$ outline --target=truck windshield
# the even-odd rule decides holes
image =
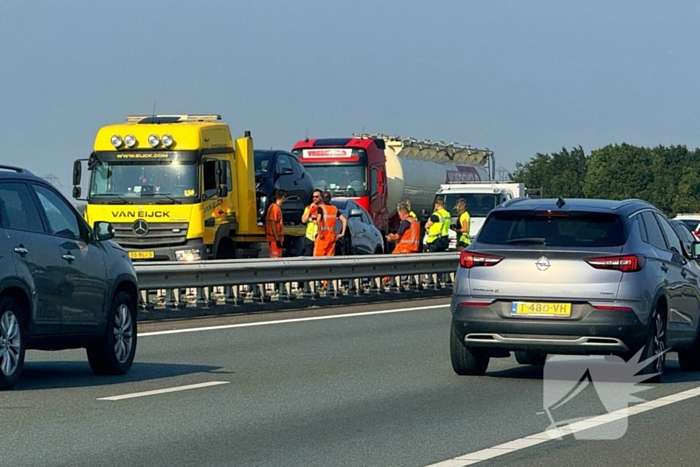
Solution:
[[[91,172],[90,197],[114,197],[120,199],[147,197],[157,200],[161,198],[188,198],[197,197],[199,193],[197,181],[197,164],[193,162],[189,163],[167,162],[140,163],[114,162],[101,162]]]
[[[462,198],[467,202],[467,211],[471,217],[486,217],[491,210],[495,208],[498,198],[498,194],[484,193],[466,193],[456,194],[448,193],[439,195],[438,197],[442,197],[445,201],[445,209],[449,211],[454,216],[456,216],[456,211],[454,207],[458,199]]]
[[[356,197],[369,195],[367,183],[367,168],[363,165],[334,165],[306,164],[305,168],[314,181],[314,188],[330,192],[333,197]]]

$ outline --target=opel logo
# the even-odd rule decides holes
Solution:
[[[145,220],[141,219],[137,219],[139,220],[135,221],[132,227],[132,231],[133,231],[135,235],[140,237],[145,236],[149,232],[149,228],[148,224]]]
[[[538,270],[543,271],[547,270],[551,265],[549,260],[545,256],[541,256],[535,263],[536,266]]]

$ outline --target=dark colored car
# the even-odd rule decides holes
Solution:
[[[258,222],[263,223],[268,206],[274,202],[274,189],[281,189],[285,190],[287,198],[282,207],[284,223],[299,224],[305,207],[311,203],[314,186],[313,179],[295,155],[283,150],[255,150],[254,155],[256,190],[257,196]]]
[[[693,232],[686,222],[676,219],[672,219],[669,221],[672,226],[674,230],[678,235],[681,240],[687,256],[691,255],[692,249],[692,243],[698,241]]]
[[[346,236],[337,242],[336,251],[336,255],[359,255],[382,254],[384,250],[384,244],[382,234],[374,225],[368,212],[353,200],[345,199],[332,199],[331,204],[338,208],[338,209],[348,221]],[[343,226],[338,221],[337,228],[338,234]]]
[[[73,206],[48,182],[22,169],[0,165],[0,257],[4,258],[0,263],[0,389],[9,389],[15,385],[22,373],[26,349],[54,350],[86,348],[89,364],[96,374],[124,374],[131,368],[135,354],[137,334],[137,279],[133,265],[126,252],[110,239],[115,235],[110,222],[97,222],[91,229]]]
[[[628,360],[638,352],[643,351],[641,361],[652,359],[642,372],[658,380],[664,372],[666,351],[678,352],[680,367],[685,370],[700,370],[700,341],[698,337],[700,322],[700,275],[693,241],[690,256],[666,216],[652,205],[641,200],[543,199],[520,198],[506,202],[490,212],[479,235],[461,255],[452,302],[451,355],[453,368],[457,374],[484,374],[491,357],[508,357],[512,351],[521,364],[542,364],[548,354],[616,355]]]

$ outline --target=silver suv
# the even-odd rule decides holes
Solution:
[[[126,252],[111,240],[114,231],[108,222],[98,222],[91,229],[78,213],[52,185],[22,169],[0,165],[0,287],[0,389],[10,389],[17,383],[23,368],[26,349],[55,350],[86,347],[89,364],[96,374],[124,374],[130,369],[135,355],[137,332],[136,318],[137,280],[133,265]]]
[[[700,347],[697,336],[700,319],[700,269],[696,260],[687,253],[666,217],[652,205],[640,200],[617,201],[586,199],[522,199],[509,201],[490,212],[476,240],[461,254],[451,306],[452,316],[450,347],[454,371],[461,375],[485,373],[490,357],[509,357],[513,351],[518,362],[524,364],[544,364],[547,354],[619,355],[627,360],[643,349],[642,359],[656,358],[643,371],[660,379],[665,367],[665,352],[677,350],[681,369],[700,370]]]

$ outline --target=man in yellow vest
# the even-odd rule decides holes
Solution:
[[[453,229],[457,235],[457,243],[456,247],[457,251],[462,251],[469,246],[471,242],[470,235],[470,216],[467,210],[467,201],[463,198],[459,198],[455,204],[455,209],[458,215],[458,223],[457,227]]]
[[[318,230],[318,225],[316,221],[317,208],[323,203],[322,198],[322,190],[314,190],[313,193],[312,204],[306,207],[302,216],[302,223],[306,223],[306,230],[304,244],[304,256],[313,256],[313,254],[316,237]]]
[[[449,233],[451,221],[451,215],[444,207],[444,200],[441,198],[436,198],[434,205],[434,212],[426,223],[425,226],[427,232],[426,247],[426,251],[431,252],[439,252],[446,251],[449,246]]]

